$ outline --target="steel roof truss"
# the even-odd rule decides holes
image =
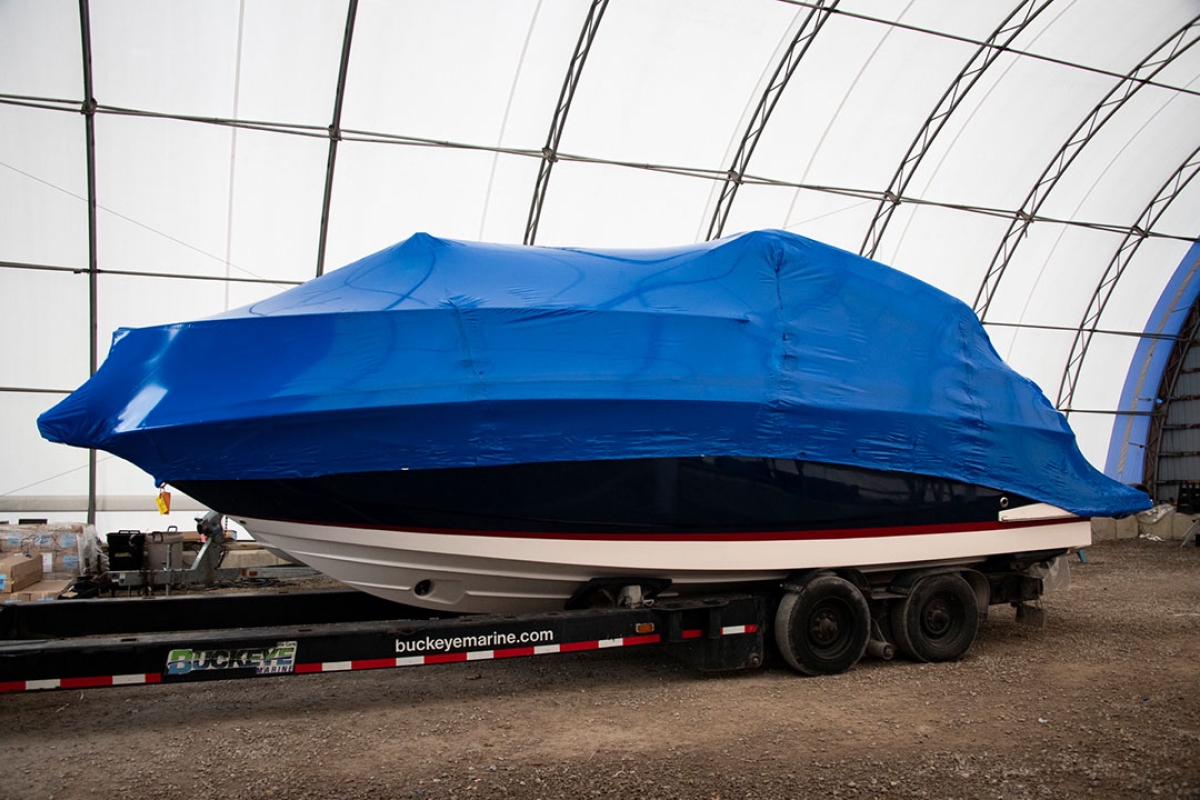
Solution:
[[[1096,333],[1100,318],[1117,284],[1140,246],[1164,212],[1200,170],[1200,147],[1197,147],[1162,186],[1127,233],[1112,258],[1093,293],[1075,336],[1061,382],[1056,406],[1066,413],[1070,413],[1076,387],[1092,337]]]
[[[811,9],[773,72],[771,79],[758,104],[748,124],[723,184],[708,230],[707,240],[721,237],[730,210],[760,137],[779,99],[799,64],[839,1],[835,0],[825,5],[824,0],[819,0],[815,7]]]
[[[1173,33],[1114,86],[1079,124],[1044,169],[1027,196],[1020,210],[1014,215],[983,280],[974,303],[974,309],[981,319],[985,318],[1005,271],[1030,224],[1053,189],[1083,148],[1121,107],[1145,85],[1146,81],[1161,71],[1200,40],[1200,16],[1196,16]]]
[[[533,193],[527,225],[523,242],[528,245],[534,244],[551,173],[554,165],[558,158],[557,151],[578,83],[609,0],[593,0],[586,17],[573,55],[568,68],[552,120]]]
[[[980,44],[971,58],[950,84],[908,148],[877,208],[860,249],[860,254],[874,258],[887,227],[909,184],[926,154],[948,120],[987,69],[994,63],[1004,50],[1053,0],[1022,0],[993,32],[987,41]]]

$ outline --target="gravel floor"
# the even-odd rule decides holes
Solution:
[[[175,800],[199,798],[705,798],[1200,798],[1200,549],[1173,542],[1104,542],[1087,550],[1087,564],[1074,563],[1074,588],[1047,597],[1048,626],[1039,630],[1015,624],[1011,609],[996,608],[970,653],[958,663],[934,665],[864,661],[846,675],[803,679],[779,667],[725,676],[703,675],[647,649],[405,669],[195,684],[0,695],[0,798],[108,798]]]

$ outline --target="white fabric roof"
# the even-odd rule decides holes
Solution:
[[[0,288],[0,429],[10,458],[0,460],[0,498],[87,495],[88,454],[42,442],[35,416],[84,380],[115,329],[205,316],[255,300],[424,230],[443,237],[550,245],[645,246],[680,244],[754,228],[784,228],[874,257],[930,282],[976,307],[1002,355],[1063,407],[1091,413],[1117,410],[1140,332],[1191,246],[1200,207],[1197,155],[1200,133],[1200,5],[1183,0],[1132,5],[1114,0],[966,3],[949,0],[782,2],[775,0],[539,0],[419,2],[292,0],[0,0]],[[154,496],[150,479],[133,467],[99,454],[97,494]],[[1109,412],[1070,415],[1086,457],[1103,469],[1115,418]]]

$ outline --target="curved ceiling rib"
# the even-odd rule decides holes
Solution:
[[[1156,75],[1197,42],[1200,37],[1200,15],[1173,33],[1114,86],[1074,130],[1043,171],[1028,194],[1020,210],[1014,215],[980,286],[973,307],[981,320],[985,318],[1006,269],[1032,221],[1057,183],[1084,147],[1120,108],[1145,85],[1145,80]]]
[[[991,66],[1019,34],[1051,4],[1054,0],[1022,0],[1008,15],[985,42],[981,43],[971,58],[950,84],[910,145],[877,207],[859,252],[869,258],[874,258],[889,223],[919,165],[948,120],[987,69]]]
[[[1200,170],[1200,147],[1197,147],[1162,186],[1139,216],[1137,222],[1119,245],[1093,293],[1076,333],[1060,385],[1056,406],[1069,416],[1079,376],[1092,338],[1097,331],[1099,320],[1116,285],[1147,235],[1174,200]]]
[[[550,127],[531,201],[530,210],[523,242],[527,245],[534,244],[551,172],[557,159],[557,152],[568,113],[589,52],[608,4],[608,0],[592,0],[564,81]]]
[[[327,246],[327,236],[333,181],[338,144],[342,137],[340,126],[350,52],[356,19],[358,0],[349,0],[335,98],[332,120],[329,130],[329,147],[320,222],[316,271],[317,278],[323,275]]]
[[[153,111],[95,103],[95,115],[172,120],[202,125],[243,129],[306,138],[329,140],[329,128],[306,124],[259,120],[249,120]],[[434,139],[342,127],[339,140],[406,147],[417,147],[504,154],[524,158],[543,159],[544,152],[537,150]],[[729,177],[726,171],[675,164],[655,164],[556,152],[556,160],[678,175],[720,182]],[[880,202],[885,199],[883,190],[802,182],[745,174],[742,179],[742,184],[799,189],[813,192]],[[1013,209],[946,202],[915,196],[901,196],[900,202],[993,217],[1011,218],[1017,211]],[[1125,234],[1130,226],[1032,214],[1031,221]],[[0,105],[31,106],[47,110],[75,114],[81,113],[79,101],[72,101],[69,107],[47,99],[46,104],[15,101],[13,95],[0,94]],[[102,205],[97,205],[99,209],[218,261],[223,259]],[[4,167],[85,202],[86,198],[11,165],[0,164]],[[1148,237],[1192,242],[1195,237],[1177,232],[1144,231]],[[0,260],[0,268],[43,268],[52,265]],[[150,276],[149,272],[135,270],[123,274]],[[256,279],[265,283],[288,284],[281,280]],[[166,277],[185,278],[190,276],[172,275]],[[112,271],[97,270],[101,275]]]
[[[834,13],[841,16],[923,35],[976,46],[986,44],[983,40],[926,26],[904,23],[897,19],[892,19],[841,9],[837,9]],[[1123,79],[1125,75],[1100,67],[1018,48],[1010,47],[1006,51],[1021,58],[1061,66],[1094,74]],[[1185,94],[1200,95],[1200,90],[1156,82],[1150,77],[1143,77],[1136,80],[1144,85],[1150,85]],[[817,6],[816,0],[776,0],[779,2],[800,7],[813,8]]]
[[[85,119],[85,138],[88,230],[88,252],[89,298],[90,312],[89,317],[90,347],[89,374],[94,374],[98,365],[97,276],[98,263],[97,240],[96,150],[95,143],[95,118],[97,105],[94,94],[92,62],[89,0],[79,0],[82,68],[84,99],[80,110]]]
[[[1143,465],[1143,484],[1157,502],[1176,502],[1180,484],[1190,481],[1180,479],[1185,475],[1194,475],[1196,457],[1195,432],[1198,424],[1195,417],[1195,379],[1187,376],[1197,373],[1195,352],[1200,351],[1200,296],[1196,297],[1180,329],[1180,336],[1172,348],[1154,396],[1163,400],[1162,406],[1150,415]],[[1178,466],[1172,470],[1163,470],[1165,460],[1174,460]]]
[[[85,121],[86,174],[87,192],[89,304],[88,328],[89,332],[89,375],[94,374],[98,367],[98,279],[95,117],[97,104],[94,95],[89,0],[79,0],[82,69],[84,97],[81,110]],[[94,525],[96,521],[97,501],[97,455],[95,449],[89,450],[88,473],[87,522]]]
[[[978,303],[998,340],[1021,338],[1012,366],[1049,386],[1059,375],[1058,405],[1076,422],[1087,458],[1143,460],[1158,381],[1179,373],[1173,415],[1200,396],[1200,337],[1187,367],[1162,369],[1170,348],[1200,326],[1200,306],[1182,332],[1177,329],[1200,288],[1200,259],[1148,269],[1155,253],[1200,252],[1187,226],[1200,206],[1200,140],[1187,140],[1200,119],[1200,7],[1180,2],[1122,25],[1119,0],[1012,0],[972,5],[916,0],[883,5],[839,0],[758,0],[746,3],[623,4],[619,23],[671,34],[648,59],[643,38],[619,36],[605,0],[528,4],[534,20],[506,16],[484,0],[367,20],[365,1],[325,0],[322,12],[296,17],[234,1],[219,14],[140,14],[91,0],[0,4],[0,251],[0,292],[22,299],[0,321],[10,345],[0,382],[1,439],[29,452],[29,462],[0,469],[0,494],[41,492],[78,498],[78,515],[106,521],[105,492],[144,491],[148,478],[117,462],[58,450],[36,438],[34,421],[44,398],[78,384],[104,360],[106,319],[130,325],[202,317],[244,301],[325,272],[340,249],[363,252],[380,239],[428,229],[547,243],[561,224],[598,247],[657,246],[773,223],[792,190],[802,190],[813,233],[872,257],[889,258],[910,212],[957,226],[911,225],[903,235],[905,259],[923,278],[967,295],[993,267]],[[1003,126],[974,125],[948,143],[970,108],[980,121],[1011,113],[1013,98],[1036,102],[1064,87],[1044,83],[1047,74],[1092,88],[1054,123],[1026,114]],[[943,149],[964,165],[1015,143],[1039,153],[1017,181],[982,187],[987,171],[942,168],[933,198],[926,183]],[[659,122],[648,132],[643,114],[599,113],[587,137],[564,136],[571,113],[578,129],[593,92],[621,91],[631,81],[646,81],[634,104]],[[349,129],[356,87],[367,97],[385,94],[398,65],[441,65]],[[1044,280],[1023,263],[1037,245],[1094,268],[1086,283]],[[1001,243],[1001,225],[1012,233],[998,254],[963,278],[946,246]],[[828,148],[818,170],[796,171],[795,147],[817,141]],[[1115,311],[1122,298],[1171,313],[1146,325]],[[64,312],[52,336],[21,337],[41,324],[47,298]],[[517,70],[481,76],[459,57],[465,51]],[[1128,376],[1100,366],[1111,351],[1134,351]],[[1168,416],[1161,453],[1179,452],[1173,439],[1200,438],[1200,427],[1183,437]],[[559,181],[546,232],[539,229],[553,171]],[[396,177],[397,191],[380,203],[378,176]],[[1120,411],[1102,410],[1125,377]],[[1044,229],[1062,234],[1021,245],[1018,238]],[[271,278],[253,274],[255,259],[271,262]],[[784,113],[804,87],[805,105]],[[1158,469],[1174,470],[1178,460],[1162,457]],[[1080,203],[1058,203],[1079,188]],[[229,262],[241,251],[250,268]],[[228,141],[242,140],[231,162]]]
[[[760,137],[782,93],[811,44],[840,0],[833,0],[826,5],[824,0],[818,0],[815,7],[811,8],[777,66],[748,124],[723,184],[708,230],[707,240],[721,237],[730,210]]]

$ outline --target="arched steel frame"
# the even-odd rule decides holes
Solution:
[[[346,19],[332,119],[329,129],[329,146],[321,214],[316,268],[315,272],[317,277],[323,275],[325,263],[329,217],[336,159],[339,143],[342,137],[341,120],[347,74],[353,36],[356,20],[358,0],[349,0]]]
[[[1060,384],[1056,407],[1069,415],[1072,409],[1074,394],[1092,338],[1098,331],[1099,320],[1118,282],[1146,237],[1146,232],[1152,229],[1173,201],[1200,171],[1200,146],[1198,146],[1162,185],[1155,196],[1140,214],[1136,223],[1126,234],[1114,254],[1093,293],[1076,332]]]
[[[840,8],[834,13],[844,17],[965,44],[981,45],[985,42],[972,37],[920,25],[905,23],[898,20],[885,18]],[[1045,54],[1008,46],[1007,52],[1020,58],[1072,68],[1093,74],[1122,79],[1124,75],[1107,69]],[[1156,86],[1190,94],[1196,93],[1194,90],[1157,82],[1148,77],[1139,79],[1142,84]],[[777,2],[800,7],[815,8],[818,4],[813,0],[777,0]]]
[[[1092,337],[1096,333],[1176,340],[1177,357],[1162,379],[1172,380],[1200,321],[1200,310],[1196,307],[1180,335],[1171,337],[1131,331],[1104,331],[1097,327],[1106,301],[1144,238],[1192,239],[1152,229],[1162,210],[1200,167],[1194,154],[1151,203],[1133,227],[1050,218],[1039,213],[1042,201],[1077,153],[1124,101],[1143,86],[1157,86],[1183,95],[1200,95],[1196,89],[1155,81],[1154,76],[1197,40],[1191,36],[1200,16],[1182,28],[1127,75],[1005,46],[1013,40],[1008,20],[1033,18],[1033,0],[1023,1],[988,40],[982,41],[835,8],[839,0],[780,0],[827,17],[833,13],[975,45],[976,55],[950,87],[914,142],[887,191],[780,181],[746,174],[750,155],[783,85],[764,92],[755,123],[748,128],[739,151],[745,160],[734,159],[735,182],[731,173],[679,165],[634,163],[559,152],[562,132],[578,80],[608,0],[592,2],[564,83],[545,148],[540,151],[431,140],[389,133],[341,129],[341,112],[358,0],[347,0],[347,19],[332,122],[328,128],[283,122],[202,117],[109,106],[98,103],[94,94],[89,0],[78,0],[83,93],[82,100],[0,94],[0,103],[81,115],[84,122],[87,196],[74,195],[87,204],[87,266],[47,265],[0,261],[0,269],[46,270],[88,276],[89,371],[97,370],[99,358],[98,317],[98,277],[103,274],[292,285],[296,281],[100,269],[97,240],[97,201],[96,117],[106,115],[167,119],[324,139],[329,146],[316,273],[323,271],[336,152],[341,139],[414,147],[431,147],[495,152],[542,160],[526,233],[526,242],[534,241],[552,165],[560,160],[686,175],[716,181],[735,195],[741,183],[798,188],[876,201],[880,207],[863,247],[874,254],[897,203],[923,204],[1012,219],[1010,229],[980,290],[975,307],[983,318],[1021,234],[1034,222],[1043,221],[1121,233],[1126,237],[1101,281],[1080,327],[1061,328],[1077,335],[1060,389],[1059,405],[1071,410],[1074,389]],[[903,196],[922,153],[966,93],[999,52],[1069,67],[1118,79],[1118,84],[1065,144],[1019,210],[977,207]],[[88,520],[96,519],[96,452],[89,453]],[[66,393],[63,388],[2,386],[0,392]],[[1040,326],[985,320],[987,325]],[[732,196],[719,216],[723,227]],[[785,58],[779,67],[787,73],[793,68]]]
[[[908,148],[877,207],[859,252],[869,258],[874,257],[895,211],[923,159],[948,120],[985,72],[1005,50],[1054,0],[1022,0],[1005,18],[984,43],[979,44],[974,54],[950,84]]]
[[[1184,371],[1190,352],[1200,346],[1197,337],[1200,333],[1200,296],[1196,297],[1181,328],[1179,337],[1172,349],[1157,389],[1156,397],[1165,399],[1163,403],[1151,416],[1144,455],[1143,472],[1143,484],[1155,501],[1174,500],[1178,497],[1164,497],[1160,489],[1163,482],[1159,481],[1163,434],[1172,428],[1167,418],[1171,403],[1175,399],[1195,400],[1194,397],[1175,398],[1180,376]],[[1193,428],[1200,426],[1200,422],[1180,424],[1180,428]]]
[[[84,95],[81,109],[85,122],[86,175],[87,189],[89,305],[88,329],[89,333],[89,375],[94,374],[98,367],[98,272],[95,119],[97,105],[94,95],[89,0],[79,0],[79,9],[83,87]],[[96,521],[97,501],[97,453],[93,448],[89,451],[88,470],[87,522],[94,525]]]
[[[761,135],[779,99],[799,64],[840,0],[833,0],[826,5],[824,0],[818,0],[815,7],[811,8],[776,67],[766,89],[761,97],[744,133],[720,191],[707,234],[707,240],[721,237],[731,208]]]
[[[588,55],[608,4],[608,0],[593,0],[587,14],[561,90],[545,145],[533,194],[523,242],[528,245],[534,244],[551,173],[558,158],[558,149],[572,101]]]
[[[540,209],[549,168],[555,161],[571,161],[690,176],[725,183],[729,178],[729,172],[681,165],[629,162],[561,152],[557,145],[583,61],[607,2],[603,0],[593,1],[562,90],[548,141],[553,147],[536,150],[420,138],[393,133],[341,128],[337,109],[343,95],[354,4],[348,1],[347,34],[343,42],[342,65],[335,105],[334,124],[328,127],[285,122],[198,116],[98,104],[93,97],[83,101],[83,114],[93,121],[98,114],[172,120],[328,140],[333,151],[341,140],[415,147],[429,147],[498,153],[541,160],[543,169],[533,204]],[[1058,219],[1027,211],[941,202],[925,198],[898,196],[900,202],[1005,218],[1023,217],[1025,222],[1042,222],[1156,238],[1192,241],[1192,236],[1082,220]],[[139,271],[100,270],[94,263],[87,268],[0,261],[0,269],[26,269],[151,276],[187,280],[228,280],[290,285],[296,282],[248,277],[189,275]],[[1200,96],[1200,90],[1155,81],[1149,69],[1122,76],[1110,71],[1010,48],[1004,50],[1019,57],[1048,61],[1092,73],[1120,78],[1122,86],[1156,86],[1179,94]],[[1000,48],[996,42],[973,39],[851,12],[836,7],[828,1],[781,0],[789,4],[972,44],[983,50]],[[742,171],[741,183],[792,188],[864,199],[885,205],[889,200],[885,191],[844,186],[833,186],[778,180],[749,174]],[[0,104],[71,113],[81,113],[79,100],[0,94]],[[218,260],[218,256],[202,251],[186,242],[174,241]],[[86,13],[86,0],[80,0],[81,14]],[[98,207],[92,196],[92,216]],[[532,226],[536,231],[536,215],[531,215]],[[90,63],[84,79],[90,81]],[[989,320],[987,324],[1008,324]],[[328,168],[326,188],[330,185]]]
[[[1051,192],[1081,151],[1116,112],[1145,85],[1145,81],[1163,70],[1200,39],[1200,16],[1196,16],[1173,33],[1119,81],[1078,125],[1041,173],[1019,210],[1014,215],[983,279],[974,302],[974,309],[981,320],[985,319],[999,284],[1015,252],[1036,215]]]
[[[113,106],[96,103],[94,114],[169,120],[326,140],[330,137],[328,127],[276,121],[208,117]],[[342,128],[340,140],[406,147],[423,147],[503,154],[523,158],[542,159],[544,153],[540,150],[430,139],[385,132]],[[725,171],[677,164],[660,164],[591,157],[558,151],[555,155],[558,161],[593,164],[689,177],[720,182],[729,177]],[[884,198],[882,190],[791,181],[746,174],[742,184],[796,189],[878,202]],[[297,281],[263,278],[244,268],[236,267],[251,277],[232,277],[98,269],[97,274],[120,274],[188,280],[229,280],[289,286]],[[0,93],[0,104],[76,114],[80,113],[80,101],[41,97],[26,97]],[[901,202],[993,217],[1010,218],[1017,212],[1011,209],[970,205],[918,197],[902,197]],[[1131,226],[1084,220],[1031,215],[1031,221],[1125,234]],[[83,266],[49,265],[0,260],[0,269],[57,270],[84,273]],[[177,244],[224,263],[222,258],[125,216],[126,221],[173,240]],[[1195,235],[1160,231],[1144,231],[1148,237],[1193,242]],[[1200,92],[1173,86],[1171,91],[1200,96]],[[15,170],[31,179],[47,183],[35,176]],[[122,216],[118,211],[107,209],[111,215]]]

